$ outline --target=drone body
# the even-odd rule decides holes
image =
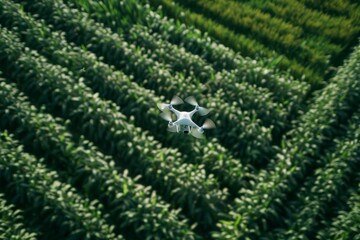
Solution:
[[[203,116],[208,114],[209,110],[199,106],[196,101],[194,97],[189,97],[185,99],[185,101],[196,107],[192,111],[188,112],[184,111],[179,111],[172,106],[175,105],[182,104],[183,102],[180,98],[175,96],[172,100],[170,104],[161,103],[157,105],[162,112],[161,117],[166,120],[169,121],[168,126],[168,131],[173,132],[178,132],[176,133],[182,132],[186,134],[191,133],[194,137],[201,138],[203,137],[204,129],[214,128],[215,124],[208,118],[201,127],[196,124],[192,119],[193,114],[198,113]],[[176,115],[177,119],[174,121],[172,120],[170,111]]]

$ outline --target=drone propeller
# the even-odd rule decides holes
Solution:
[[[184,103],[182,99],[177,96],[174,96],[171,101],[170,104],[172,105],[176,105],[183,104]]]
[[[190,97],[185,98],[185,101],[194,106],[198,106],[198,104],[196,100],[193,96],[188,96]]]
[[[169,104],[163,103],[158,103],[157,105],[160,110],[163,111],[168,108]]]
[[[196,100],[193,96],[188,96],[190,97],[185,98],[185,101],[190,104],[198,108],[198,111],[201,116],[207,115],[207,114],[211,111],[203,107],[201,107],[199,106]]]
[[[169,107],[171,105],[177,105],[182,104],[184,103],[182,99],[177,96],[174,96],[171,101],[170,104],[162,103],[158,103],[157,105],[160,110],[163,111]]]
[[[201,128],[204,129],[211,129],[216,127],[214,122],[211,120],[210,119],[206,119],[204,123]]]
[[[172,122],[171,113],[169,111],[165,111],[160,114],[160,115],[163,119],[167,121]]]
[[[214,128],[216,127],[214,122],[212,120],[208,119],[206,119],[203,125],[198,129],[196,129],[194,128],[191,133],[194,137],[198,138],[202,138],[204,137],[203,132],[204,134],[204,130],[202,129],[209,129]]]
[[[193,128],[191,132],[192,136],[193,136],[197,138],[204,138],[203,132],[202,134],[197,128],[194,128],[194,130]]]

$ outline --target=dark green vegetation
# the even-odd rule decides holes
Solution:
[[[273,1],[266,3],[257,0],[195,1],[141,1],[49,0],[25,1],[0,0],[0,239],[293,239],[357,239],[359,227],[360,113],[360,47],[356,47],[360,26],[358,5],[348,0],[332,0],[323,5],[310,1]],[[166,122],[160,118],[156,103],[167,101],[175,94],[183,98],[192,95],[212,111],[210,115],[218,128],[207,132],[207,138],[202,140],[166,132]],[[190,26],[183,25],[182,21],[209,32],[209,36]],[[161,14],[175,16],[179,21],[169,20]],[[162,11],[153,9],[163,3]]]
[[[281,69],[288,70],[298,79],[304,76],[306,81],[311,83],[315,89],[323,85],[324,76],[329,77],[332,71],[331,66],[337,66],[342,63],[342,59],[356,42],[360,31],[360,20],[359,16],[360,6],[348,0],[344,1],[338,0],[322,2],[316,0],[317,4],[313,4],[314,1],[278,0],[272,1],[250,0],[188,0],[184,1],[160,0],[150,1],[155,7],[161,5],[164,11],[170,16],[193,25],[202,30],[208,32],[210,36],[216,38],[222,43],[238,51],[244,56],[275,59],[270,64],[278,65]],[[339,13],[333,12],[339,5]]]

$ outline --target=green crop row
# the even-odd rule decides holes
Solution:
[[[297,1],[301,2],[307,6],[307,7],[315,9],[323,12],[330,13],[330,15],[340,16],[344,16],[349,18],[355,24],[360,27],[360,6],[358,2],[357,3],[347,0],[333,0],[323,1],[315,0],[317,1],[309,0],[299,0]]]
[[[210,0],[211,2],[186,0],[180,3],[188,7],[193,10],[211,18],[216,15],[217,20],[225,25],[238,30],[239,31],[244,31],[248,30],[254,37],[261,31],[265,38],[269,41],[273,41],[282,46],[292,46],[291,41],[292,42],[300,38],[303,33],[301,28],[295,27],[288,23],[283,22],[279,19],[273,18],[270,16],[239,2]],[[268,37],[265,35],[271,33],[275,35]],[[274,32],[274,27],[277,32]]]
[[[0,169],[1,175],[7,183],[8,192],[11,192],[12,198],[32,211],[32,218],[27,220],[33,224],[41,228],[42,232],[47,232],[51,238],[56,237],[63,239],[123,239],[121,235],[116,236],[113,231],[114,227],[105,223],[106,216],[102,214],[102,206],[96,201],[90,201],[86,198],[81,197],[70,185],[60,182],[57,173],[46,168],[42,160],[38,160],[34,156],[24,153],[22,146],[5,132],[0,135]],[[59,231],[52,231],[57,228]]]
[[[132,37],[132,41],[138,41],[152,51],[159,51],[158,60],[168,57],[171,62],[180,65],[175,59],[182,59],[186,67],[192,66],[197,77],[201,78],[210,78],[214,71],[212,67],[201,61],[201,63],[194,63],[198,59],[211,59],[212,62],[216,61],[215,65],[217,70],[222,70],[223,67],[241,71],[242,77],[236,80],[246,82],[262,87],[269,88],[270,91],[276,92],[274,98],[282,103],[287,102],[297,102],[303,98],[308,89],[305,83],[301,83],[288,76],[283,76],[272,69],[268,69],[259,62],[241,58],[237,56],[229,49],[224,48],[212,41],[208,37],[201,35],[197,32],[183,26],[179,26],[172,22],[160,17],[146,5],[142,6],[131,0],[123,1],[87,1],[76,1],[75,5],[84,9],[98,20],[116,32],[123,32],[132,25],[137,24],[144,24],[148,21],[147,26],[135,27],[129,31],[134,31],[135,37]],[[195,54],[188,54],[193,51],[194,43],[198,43],[196,48],[205,48],[200,58]],[[166,40],[172,40],[175,44],[170,43]],[[167,54],[161,54],[164,50]],[[186,59],[182,56],[186,54]],[[220,50],[227,52],[218,52]],[[162,27],[161,31],[157,30]],[[125,23],[122,19],[126,19]],[[189,62],[189,59],[194,59]]]
[[[275,66],[279,67],[284,70],[290,70],[298,78],[302,78],[305,76],[306,81],[312,84],[315,89],[319,88],[322,84],[322,77],[308,67],[304,67],[300,64],[293,60],[288,59],[286,56],[277,54],[258,42],[250,39],[243,35],[238,34],[218,23],[201,15],[184,8],[180,5],[169,0],[158,0],[150,2],[154,6],[161,6],[161,10],[168,15],[188,24],[194,25],[198,28],[205,32],[209,32],[211,36],[244,55],[254,58],[263,57],[274,59],[259,65],[263,67],[268,65],[271,69]],[[189,51],[201,56],[214,65],[215,69],[220,70],[224,68],[229,69],[235,69],[244,59],[235,54],[230,49],[216,43],[207,36],[202,34],[196,30],[179,23],[164,18],[153,12],[147,16],[147,25],[155,32],[161,33],[162,37],[175,44],[183,45]]]
[[[270,89],[272,94],[271,98],[280,103],[285,107],[285,115],[291,118],[298,110],[304,107],[310,87],[307,83],[299,83],[295,80],[291,83],[283,76],[276,73],[275,71],[264,68],[258,67],[253,69],[249,66],[242,69],[237,69],[230,71],[230,74],[223,73],[224,76],[229,75],[227,82],[227,86],[235,85],[239,82],[246,82],[262,87]],[[215,86],[219,85],[215,82]],[[281,124],[281,122],[277,122]]]
[[[88,44],[94,52],[101,52],[108,62],[118,65],[119,60],[126,54],[131,58],[122,63],[127,67],[132,66],[132,73],[137,74],[140,82],[149,82],[149,85],[144,86],[156,90],[159,95],[163,94],[169,98],[176,94],[183,95],[191,95],[200,96],[201,88],[192,84],[188,84],[170,73],[167,69],[160,68],[152,59],[139,56],[139,60],[130,61],[135,55],[130,53],[129,48],[121,47],[118,46],[124,42],[107,29],[88,18],[86,14],[69,8],[60,1],[47,1],[43,0],[25,6],[38,13],[59,29],[66,31],[68,39],[76,40],[78,44]],[[241,102],[226,103],[224,100],[224,93],[220,89],[216,94],[207,97],[212,109],[217,109],[213,113],[213,117],[216,121],[217,126],[216,133],[223,145],[230,148],[236,156],[241,158],[244,162],[255,163],[261,162],[273,152],[271,145],[271,129],[263,127],[259,119],[240,107]],[[228,131],[228,135],[221,134]]]
[[[217,22],[223,25],[227,26],[235,32],[248,34],[258,41],[265,45],[269,45],[273,49],[285,55],[290,59],[294,59],[318,73],[322,75],[326,72],[329,66],[330,57],[320,52],[313,46],[306,44],[302,38],[303,34],[304,34],[301,28],[297,27],[264,13],[259,10],[251,8],[247,5],[235,2],[214,0],[210,3],[205,1],[199,1],[187,0],[180,3],[194,11],[212,19],[216,19]]]
[[[103,57],[105,62],[120,69],[125,73],[134,77],[133,80],[139,83],[140,85],[150,89],[154,89],[156,93],[170,99],[176,94],[180,96],[186,95],[192,92],[195,96],[199,94],[199,89],[200,83],[192,82],[193,79],[185,78],[178,74],[172,75],[169,67],[158,63],[146,55],[142,55],[141,52],[136,46],[125,41],[119,35],[114,33],[109,29],[91,19],[89,15],[74,8],[71,8],[61,1],[44,1],[24,2],[25,8],[31,12],[37,13],[40,17],[45,19],[48,23],[53,24],[56,30],[64,31],[69,42],[73,41],[78,45],[83,45],[94,53]],[[186,84],[186,88],[183,82],[190,82],[193,84]]]
[[[73,3],[78,7],[84,10],[98,21],[109,27],[115,32],[124,37],[126,41],[139,45],[146,46],[147,51],[152,51],[151,58],[163,63],[167,63],[175,71],[183,72],[186,76],[193,74],[203,82],[210,78],[214,71],[211,66],[206,63],[203,59],[196,55],[191,54],[184,49],[178,46],[162,40],[160,35],[152,32],[145,26],[141,24],[143,16],[145,12],[141,11],[141,6],[130,0],[125,2],[113,1],[99,1],[88,0],[84,1],[78,1],[74,2],[70,1],[64,1]]]
[[[290,217],[286,221],[286,227],[281,229],[276,229],[276,235],[272,237],[275,239],[314,239],[319,228],[320,222],[326,220],[326,214],[328,209],[334,207],[338,199],[347,194],[348,189],[353,183],[356,174],[360,168],[359,162],[360,152],[360,116],[358,112],[352,118],[348,127],[346,137],[336,141],[336,147],[319,160],[317,164],[326,165],[317,169],[314,176],[309,177],[302,188],[297,194],[295,202],[288,202],[286,206],[286,212],[290,213]]]
[[[105,1],[93,1],[84,0],[73,3],[78,7],[84,9],[98,20],[117,32],[129,32],[129,26],[137,24],[142,25],[146,25],[152,33],[158,33],[164,41],[170,41],[176,46],[182,46],[181,42],[185,44],[184,46],[187,51],[193,53],[194,50],[196,56],[198,52],[196,48],[203,46],[200,42],[199,46],[191,46],[187,44],[189,42],[202,41],[202,38],[198,38],[199,32],[190,32],[182,26],[182,28],[177,30],[178,26],[172,21],[162,17],[150,9],[148,5],[140,5],[137,1],[131,0],[127,0],[120,2],[115,0]],[[205,53],[200,55],[200,57],[211,61],[215,66],[216,70],[220,70],[225,66],[230,67],[230,65],[235,68],[233,62],[232,55],[227,57],[227,61],[224,63],[224,54],[229,55],[228,53],[220,54],[217,56],[212,57],[212,53],[210,50],[207,55],[211,58],[206,58]],[[194,36],[194,38],[183,41],[183,37],[178,34],[187,33],[186,36],[191,38],[190,34]],[[226,51],[231,49],[226,49],[222,46],[217,46]],[[123,22],[125,18],[129,22]],[[129,18],[125,16],[134,16]],[[175,30],[177,32],[168,32]],[[213,41],[212,44],[217,45]],[[164,27],[164,29],[158,30]],[[211,41],[209,38],[207,41]],[[208,49],[210,46],[206,46]]]
[[[91,12],[91,16],[98,20],[102,19],[106,23],[105,25],[111,26],[112,29],[118,26],[122,26],[119,28],[114,32],[121,33],[128,33],[134,24],[144,25],[144,17],[149,13],[149,9],[146,9],[141,6],[137,0],[127,0],[119,1],[113,0],[105,1],[83,0],[76,1],[68,0],[64,0],[65,3],[71,3],[79,7],[83,10],[87,12]],[[118,16],[115,20],[113,16]]]
[[[41,153],[41,157],[45,157],[47,164],[56,169],[63,180],[69,182],[74,186],[79,186],[78,190],[91,199],[99,199],[112,219],[117,223],[116,228],[123,232],[125,236],[129,235],[138,238],[145,236],[152,239],[159,239],[179,237],[190,239],[194,238],[193,234],[185,221],[181,220],[177,210],[175,211],[150,189],[141,185],[135,180],[127,176],[127,171],[119,173],[113,159],[100,153],[96,148],[86,141],[81,140],[78,144],[73,140],[73,136],[67,131],[65,126],[61,125],[51,115],[42,113],[29,103],[28,99],[21,94],[15,87],[0,80],[0,97],[1,101],[0,112],[1,116],[0,127],[10,130],[19,138],[23,145],[35,154]]]
[[[149,52],[150,57],[155,60],[164,64],[168,64],[173,71],[183,73],[186,77],[190,76],[194,76],[204,83],[211,79],[215,72],[211,65],[207,64],[203,59],[196,55],[192,54],[188,52],[182,47],[182,48],[176,45],[163,40],[159,34],[155,33],[151,33],[146,26],[135,25],[130,31],[128,35],[127,41],[134,43],[145,48],[144,51]]]
[[[359,190],[360,188],[360,184],[357,185],[357,190],[354,191],[349,199],[346,204],[347,206],[347,210],[343,210],[339,212],[338,216],[333,219],[331,225],[327,228],[319,232],[315,238],[324,240],[331,239],[341,240],[352,239],[360,239],[360,194]]]
[[[270,2],[262,2],[257,0],[248,1],[248,5],[284,19],[300,26],[308,33],[332,39],[335,42],[343,45],[351,41],[360,30],[358,27],[354,27],[352,21],[344,17],[331,16],[318,11],[314,11],[305,7],[304,4],[294,0],[287,0],[286,2],[278,0]],[[322,46],[320,42],[317,43]],[[340,52],[340,49],[336,50]]]
[[[49,111],[69,120],[78,132],[84,135],[105,151],[110,154],[123,166],[128,168],[132,174],[141,174],[148,185],[152,185],[163,197],[177,207],[181,207],[186,215],[201,225],[212,225],[218,213],[222,211],[223,203],[227,196],[227,192],[218,189],[218,183],[213,176],[207,176],[203,165],[184,164],[181,159],[181,154],[174,149],[166,149],[145,132],[129,123],[123,115],[119,113],[119,108],[113,103],[102,100],[87,87],[81,78],[77,81],[72,78],[71,73],[66,69],[50,64],[35,52],[25,48],[14,35],[2,29],[1,47],[1,66],[6,68],[6,73],[17,82],[23,91],[39,104],[45,104]],[[7,64],[3,64],[5,60]]]
[[[134,83],[125,75],[120,72],[115,71],[109,66],[101,62],[91,53],[82,49],[69,45],[64,39],[62,33],[54,33],[43,23],[34,19],[26,13],[21,11],[19,5],[3,0],[0,4],[0,22],[5,26],[11,28],[16,28],[28,45],[43,54],[54,63],[67,67],[75,76],[84,78],[84,83],[88,86],[95,92],[99,92],[100,96],[108,99],[118,104],[122,113],[128,116],[135,116],[134,121],[136,125],[151,132],[156,138],[169,145],[176,145],[180,150],[186,154],[189,161],[199,163],[204,165],[208,173],[212,173],[217,176],[224,187],[228,187],[233,192],[239,190],[242,186],[243,182],[242,178],[247,171],[238,160],[233,158],[229,152],[215,141],[200,143],[193,139],[184,141],[176,135],[166,134],[166,125],[159,121],[159,112],[154,106],[159,102],[164,100],[155,96],[153,92],[140,87]],[[208,145],[209,151],[205,154],[200,148]],[[218,160],[221,153],[222,162]],[[216,150],[209,150],[214,147]]]
[[[211,99],[209,96],[207,99],[208,103],[207,107],[215,110],[211,113],[211,117],[214,121],[216,125],[216,129],[208,133],[208,135],[214,135],[221,141],[222,145],[226,147],[234,153],[234,156],[239,157],[243,164],[248,164],[257,168],[267,162],[268,158],[274,153],[274,149],[272,145],[272,132],[273,126],[267,127],[262,126],[261,121],[256,117],[256,112],[252,111],[253,115],[247,111],[241,109],[241,102],[235,101],[230,104],[221,100],[226,98],[226,93],[220,88]]]
[[[185,49],[178,46],[170,43],[161,39],[161,35],[154,33],[150,33],[146,26],[135,25],[126,36],[128,36],[127,41],[135,44],[144,47],[144,51],[148,52],[149,56],[153,59],[163,64],[168,64],[171,69],[175,72],[179,72],[185,74],[186,77],[193,76],[201,81],[201,82],[205,83],[215,74],[215,70],[201,58],[186,51]]]
[[[274,127],[273,135],[280,132],[287,124],[286,118],[288,118],[291,107],[295,107],[290,102],[287,111],[283,105],[274,102],[273,99],[274,94],[265,89],[260,87],[254,88],[254,86],[245,82],[237,81],[235,76],[236,75],[230,72],[224,71],[216,74],[213,79],[210,79],[205,85],[210,89],[215,89],[224,93],[222,99],[229,103],[235,101],[239,106],[242,109],[253,111],[253,115],[260,119],[262,124],[266,127]]]
[[[0,192],[0,239],[5,240],[5,239],[12,240],[36,240],[37,236],[36,234],[27,230],[22,222],[23,218],[22,211],[15,209],[14,205],[10,204],[5,200],[4,195]]]
[[[258,175],[258,180],[252,189],[242,191],[241,197],[235,201],[237,202],[229,213],[228,218],[219,222],[220,232],[214,234],[214,238],[255,238],[267,230],[267,226],[272,223],[281,222],[281,217],[279,214],[279,210],[285,203],[288,194],[297,189],[309,170],[315,165],[314,159],[319,158],[321,148],[332,138],[336,135],[339,124],[346,122],[348,117],[352,114],[354,107],[357,106],[360,95],[360,83],[358,80],[360,77],[360,47],[358,47],[351,56],[344,66],[340,68],[337,74],[332,80],[321,92],[317,94],[313,103],[309,106],[309,110],[302,115],[282,143],[282,149],[276,156],[273,162],[271,162],[268,170],[265,170]]]

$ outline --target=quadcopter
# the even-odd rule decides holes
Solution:
[[[185,134],[189,134],[189,133],[193,136],[197,138],[203,138],[204,129],[208,129],[215,128],[214,122],[207,118],[204,123],[201,127],[194,123],[192,119],[193,115],[198,112],[200,116],[204,116],[208,114],[209,110],[203,107],[200,107],[194,97],[192,96],[185,98],[185,101],[186,102],[195,107],[192,111],[188,112],[184,111],[179,111],[174,108],[173,105],[183,104],[184,102],[180,97],[174,96],[169,104],[165,103],[161,103],[157,104],[158,108],[163,112],[159,115],[165,120],[168,121],[168,131],[177,133],[182,132]],[[172,121],[171,112],[175,114],[177,118],[176,121]]]

